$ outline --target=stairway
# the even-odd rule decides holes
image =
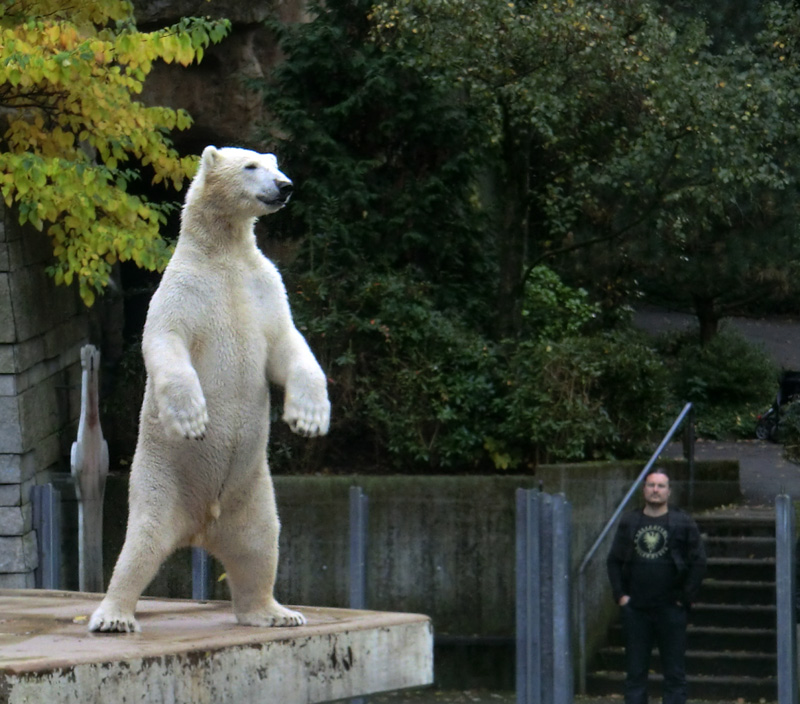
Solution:
[[[736,507],[714,511],[695,517],[704,539],[708,558],[708,569],[698,601],[694,606],[688,632],[687,669],[690,699],[757,702],[777,700],[776,622],[775,593],[775,518],[773,508]],[[617,623],[610,631],[608,645],[599,652],[595,663],[596,669],[587,673],[587,691],[593,695],[622,694],[624,678],[624,652],[621,628]],[[655,651],[652,662],[651,695],[659,693],[661,664]]]

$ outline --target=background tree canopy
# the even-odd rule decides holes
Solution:
[[[709,343],[721,317],[747,302],[790,289],[797,239],[795,221],[796,73],[787,62],[797,15],[779,4],[758,15],[760,31],[741,36],[708,31],[697,12],[635,0],[612,4],[567,0],[544,3],[497,3],[492,0],[397,0],[380,4],[335,0],[314,7],[312,23],[272,26],[287,57],[262,88],[273,119],[266,133],[299,186],[296,200],[280,221],[279,236],[296,247],[287,278],[299,296],[296,310],[330,370],[336,419],[327,460],[335,465],[371,463],[406,469],[515,468],[547,460],[631,455],[647,440],[666,412],[688,399],[707,405],[707,432],[749,431],[753,410],[770,398],[775,370],[759,355],[734,362],[714,378],[695,341],[674,341],[656,349],[627,325],[626,304],[645,294],[694,308],[703,323],[701,342]],[[708,390],[736,382],[745,369],[755,381],[710,412]],[[282,456],[296,458],[301,448],[279,434]]]
[[[770,402],[775,371],[760,354],[725,357],[740,341],[716,335],[723,316],[796,295],[797,206],[798,14],[791,4],[746,3],[747,24],[729,25],[720,5],[624,0],[610,4],[581,0],[502,2],[491,0],[329,0],[311,5],[308,23],[269,22],[284,57],[267,78],[248,82],[262,92],[269,117],[261,145],[275,150],[297,186],[291,207],[270,218],[265,248],[278,250],[296,317],[330,376],[335,414],[329,439],[300,443],[274,424],[273,468],[344,471],[500,471],[531,467],[539,462],[633,456],[687,399],[705,409],[705,433],[751,432],[753,411]],[[100,0],[67,10],[47,2],[4,2],[1,17],[0,102],[8,123],[0,152],[0,189],[23,221],[47,230],[54,243],[56,281],[77,283],[87,304],[104,285],[113,262],[128,259],[149,270],[164,267],[170,248],[159,230],[172,204],[148,201],[130,186],[143,172],[178,189],[195,162],[176,153],[168,131],[188,127],[189,115],[134,100],[155,60],[191,62],[228,31],[226,22],[188,19],[169,29],[138,33],[128,3]],[[630,304],[644,298],[694,310],[702,335],[652,342],[630,326]],[[127,358],[122,368],[141,375],[140,362]]]

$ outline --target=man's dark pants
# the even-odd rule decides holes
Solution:
[[[626,605],[621,609],[625,643],[626,676],[625,687],[625,704],[648,704],[647,681],[653,644],[658,645],[663,675],[662,704],[685,704],[687,700],[685,665],[687,614],[685,608],[676,604],[644,609],[638,609]]]

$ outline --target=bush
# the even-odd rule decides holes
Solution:
[[[672,384],[676,398],[682,401],[690,401],[695,405],[698,435],[705,437],[716,438],[731,436],[752,437],[757,415],[774,398],[778,371],[776,366],[761,349],[753,345],[732,329],[724,329],[705,346],[700,345],[695,334],[683,333],[665,338],[662,343],[667,360],[672,370]]]
[[[543,461],[581,460],[631,456],[650,439],[652,432],[660,427],[668,394],[667,379],[660,361],[642,335],[630,330],[584,337],[569,337],[557,342],[529,342],[518,345],[509,361],[504,392],[495,402],[495,413],[503,419],[486,445],[498,466],[534,465]]]
[[[784,445],[784,455],[788,460],[796,463],[800,463],[800,399],[790,403],[782,408],[781,415],[781,420],[779,428],[779,439]]]
[[[331,378],[329,387],[333,409],[331,436],[326,459],[333,471],[353,471],[354,466],[375,471],[444,471],[477,469],[487,460],[482,446],[490,423],[490,405],[496,394],[497,360],[494,346],[452,314],[444,314],[434,308],[425,286],[398,274],[389,274],[362,282],[340,280],[335,295],[329,288],[334,284],[305,279],[294,315]],[[275,471],[304,471],[321,468],[308,466],[299,454],[307,440],[297,441],[276,423],[271,456]]]

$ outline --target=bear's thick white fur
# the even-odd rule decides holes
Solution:
[[[206,147],[199,168],[186,195],[178,244],[149,307],[142,343],[147,375],[137,446],[130,476],[129,515],[125,541],[105,598],[90,619],[89,631],[139,632],[134,612],[138,599],[166,557],[180,546],[201,546],[222,561],[231,589],[234,610],[238,623],[257,626],[291,626],[306,623],[303,615],[282,606],[272,597],[277,565],[279,525],[266,453],[270,420],[269,382],[285,387],[284,419],[295,432],[310,436],[327,433],[330,411],[325,375],[292,320],[284,285],[274,265],[257,250],[253,228],[256,218],[281,209],[291,193],[291,181],[279,171],[275,156],[242,149]]]

